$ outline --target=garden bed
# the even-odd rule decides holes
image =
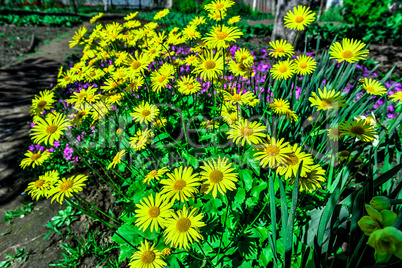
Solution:
[[[296,145],[304,140],[309,148],[317,148],[315,155],[324,154],[319,158],[320,169],[328,170],[328,181],[323,180],[322,189],[314,189],[312,194],[288,182],[300,178],[301,168],[286,175],[286,180],[268,167],[260,167],[262,164],[253,157],[254,149],[250,141],[236,147],[221,148],[209,145],[203,141],[225,143],[232,138],[223,135],[234,126],[233,120],[238,120],[237,110],[222,122],[223,136],[213,135],[217,128],[212,121],[201,122],[200,132],[193,133],[188,138],[202,143],[202,148],[194,148],[181,141],[169,148],[167,140],[180,132],[176,116],[166,108],[163,115],[169,118],[168,130],[154,127],[155,138],[152,144],[144,142],[144,148],[134,143],[134,152],[127,148],[133,156],[142,155],[147,161],[132,165],[131,160],[120,162],[119,152],[121,139],[119,135],[137,135],[141,129],[134,118],[119,132],[114,129],[103,136],[94,127],[106,123],[100,120],[94,124],[89,117],[66,133],[57,146],[46,144],[53,152],[52,167],[71,178],[79,174],[88,175],[87,186],[79,193],[85,200],[74,195],[73,202],[82,202],[83,208],[87,205],[85,199],[119,222],[117,234],[100,226],[99,221],[113,223],[98,213],[94,214],[98,221],[88,220],[88,217],[81,215],[78,221],[70,225],[71,233],[85,233],[86,240],[94,229],[103,235],[100,244],[116,242],[122,251],[113,250],[107,255],[113,259],[125,260],[120,265],[127,266],[128,259],[138,249],[142,238],[155,242],[159,250],[165,247],[162,232],[140,231],[135,223],[135,206],[149,194],[158,192],[161,186],[153,179],[150,184],[143,182],[144,175],[153,174],[153,161],[161,165],[168,163],[172,172],[183,166],[202,172],[200,167],[207,164],[204,161],[220,158],[230,159],[230,165],[237,168],[232,171],[236,180],[237,189],[229,189],[225,194],[205,192],[207,189],[200,187],[200,193],[194,192],[189,201],[173,200],[175,211],[183,207],[183,203],[197,208],[195,214],[204,214],[203,221],[208,225],[196,228],[193,233],[203,232],[204,239],[199,249],[194,245],[190,250],[177,252],[166,259],[175,268],[182,264],[208,267],[213,261],[222,265],[240,267],[266,267],[274,261],[330,263],[335,257],[337,262],[331,264],[341,267],[346,259],[353,263],[373,263],[373,250],[358,244],[362,231],[356,227],[350,232],[348,230],[352,221],[354,225],[364,213],[362,208],[370,199],[363,199],[359,195],[373,196],[367,187],[378,187],[395,175],[398,169],[391,169],[401,162],[397,156],[402,155],[394,141],[400,134],[392,131],[396,122],[396,107],[390,100],[384,105],[384,99],[391,95],[390,91],[381,99],[367,94],[357,81],[363,77],[375,79],[377,75],[358,65],[355,74],[348,64],[337,64],[328,58],[328,55],[319,50],[318,55],[313,54],[319,66],[314,74],[283,81],[278,91],[279,82],[266,75],[273,62],[267,51],[269,37],[256,37],[239,40],[237,47],[229,47],[228,54],[233,59],[239,47],[247,42],[264,49],[254,49],[256,76],[250,79],[239,77],[232,94],[226,87],[231,102],[244,93],[243,88],[250,88],[250,98],[259,97],[255,109],[250,100],[250,105],[239,108],[245,118],[262,114],[263,118],[269,108],[267,119],[269,121],[264,131],[269,128],[270,134],[279,134]],[[380,129],[383,138],[386,129],[391,128],[389,139],[376,149],[371,143],[356,140],[356,137],[342,137],[339,149],[346,149],[359,156],[342,158],[334,147],[331,153],[325,145],[328,140],[327,129],[304,123],[318,121],[323,113],[316,113],[316,106],[326,107],[324,100],[315,104],[303,100],[302,94],[315,94],[318,85],[321,89],[329,84],[341,93],[347,103],[340,111],[340,115],[356,121],[353,116],[373,111],[379,117],[375,128]],[[176,92],[174,87],[166,86],[160,95],[148,88],[123,94],[116,104],[123,109],[110,108],[114,113],[129,118],[127,110],[142,106],[139,98],[161,104],[164,100],[181,107],[186,118],[192,114],[215,115],[216,111],[223,111],[215,106],[229,99],[221,99],[217,93],[221,84],[233,81],[234,75],[226,77],[228,81],[217,80],[215,86],[208,79],[197,77],[200,91],[193,95]],[[116,87],[112,80],[91,82],[78,81],[73,83],[60,84],[70,81],[68,67],[75,66],[76,61],[67,65],[59,80],[58,94],[53,107],[58,112],[66,112],[72,106],[66,101],[76,98],[78,102],[80,94],[91,87],[100,87],[95,93],[98,98],[108,99],[120,93],[113,91]],[[168,60],[184,59],[190,54],[187,44],[169,47],[176,53],[152,63],[147,75],[154,76],[161,64],[166,64]],[[74,254],[65,261],[67,266],[88,265],[91,268],[99,263],[99,258],[88,257],[94,254],[90,245],[87,251]],[[268,101],[272,101],[267,93],[290,100],[297,107],[295,114],[277,114]],[[76,144],[82,141],[100,143],[118,141],[117,156],[112,148],[100,149],[97,146],[87,149]],[[386,78],[381,82],[385,85],[385,90],[401,91],[401,86]],[[388,195],[397,198],[398,192],[392,187],[394,180],[385,185]],[[66,248],[78,247],[79,242],[71,236],[62,241],[71,245]],[[106,188],[99,175],[111,177],[110,183],[117,188]],[[105,68],[116,58],[98,61],[97,67]],[[180,66],[180,74],[190,74],[190,65]],[[294,243],[287,244],[286,234],[295,232]],[[28,174],[40,175],[39,170],[46,166],[27,170]],[[24,219],[10,232],[18,232],[18,228],[27,224]],[[41,259],[34,256],[28,261],[28,267]],[[167,77],[146,80],[153,85]],[[295,251],[295,256],[284,251],[283,245]],[[326,210],[335,210],[331,219],[329,214],[323,213],[324,206]],[[53,234],[50,246],[60,243]],[[366,258],[357,260],[356,254],[365,253]],[[393,53],[383,62],[395,61]],[[175,84],[181,78],[169,75]],[[30,152],[39,150],[33,144],[29,147]],[[106,110],[95,110],[95,118]],[[109,124],[115,123],[113,116],[107,118]],[[69,233],[68,228],[62,228],[64,237]],[[103,25],[116,20],[102,20]],[[305,232],[305,242],[298,234]],[[387,171],[391,170],[391,175],[383,175]],[[321,188],[320,181],[315,184],[318,188]],[[287,151],[287,157],[294,157]],[[11,244],[0,245],[9,248]],[[324,241],[329,240],[330,248]],[[256,87],[256,82],[264,84]],[[283,160],[282,165],[290,165]],[[300,118],[304,124],[297,123]],[[340,221],[332,224],[337,218]]]

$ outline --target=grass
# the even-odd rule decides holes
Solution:
[[[18,218],[22,216],[22,217],[31,212],[32,212],[33,208],[33,202],[30,203],[26,204],[25,204],[20,208],[16,208],[13,212],[12,210],[8,211],[5,212],[5,216],[3,218],[4,221],[10,224],[11,223],[11,219],[15,218],[19,217]],[[22,56],[21,58],[23,58]]]

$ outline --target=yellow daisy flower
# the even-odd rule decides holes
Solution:
[[[336,59],[338,63],[339,62],[346,61],[350,63],[353,63],[357,61],[366,59],[367,56],[369,52],[368,48],[363,50],[363,49],[366,45],[366,44],[360,41],[346,38],[343,39],[342,40],[342,44],[339,42],[335,42],[330,48],[329,54],[331,55],[330,59]]]
[[[151,130],[147,129],[143,131],[142,130],[138,130],[134,136],[135,137],[131,137],[129,143],[131,147],[138,151],[145,149],[146,146],[152,142],[152,138],[154,137],[154,133]]]
[[[212,51],[206,51],[204,54],[199,56],[199,64],[197,64],[192,72],[192,73],[199,74],[202,79],[207,80],[212,80],[218,77],[222,73],[223,69],[223,60],[219,53],[217,53],[213,55]]]
[[[115,168],[116,165],[122,162],[121,161],[121,160],[126,153],[125,149],[123,149],[123,150],[117,153],[114,157],[112,161],[108,166],[108,169],[113,168]]]
[[[180,249],[184,248],[185,249],[189,248],[189,244],[194,244],[192,243],[204,239],[200,233],[199,228],[200,228],[206,225],[203,221],[202,223],[203,214],[202,213],[195,215],[197,211],[197,207],[191,210],[186,208],[186,205],[184,205],[183,210],[179,210],[177,213],[173,213],[171,218],[167,219],[165,224],[166,228],[164,232],[164,239],[166,244],[170,243],[171,247],[174,247]]]
[[[234,104],[245,105],[251,97],[252,99],[254,95],[255,94],[250,91],[248,91],[244,93],[242,93],[242,89],[239,93],[232,94],[226,91],[224,91],[224,99],[227,101],[229,101]],[[232,89],[236,91],[236,88]]]
[[[165,9],[163,10],[162,10],[155,14],[154,19],[155,20],[159,20],[163,18],[164,17],[169,14],[170,10],[169,9]]]
[[[241,17],[239,16],[235,16],[231,18],[230,18],[227,23],[230,25],[232,25],[240,21],[241,19]]]
[[[95,94],[97,89],[92,87],[94,86],[90,86],[86,89],[82,89],[78,92],[74,92],[73,95],[72,94],[68,100],[67,98],[67,103],[74,104],[74,107],[78,107],[87,101],[92,103],[94,100],[95,99],[99,99],[99,97],[95,96],[99,94]],[[90,101],[87,99],[89,96],[93,96],[90,100]]]
[[[64,134],[64,130],[67,128],[68,124],[65,118],[67,116],[57,113],[56,117],[52,119],[52,116],[46,116],[46,119],[38,118],[36,125],[32,129],[31,135],[34,142],[39,144],[43,142],[47,145],[48,144],[53,145],[54,141],[59,140],[60,136]]]
[[[44,110],[49,109],[53,108],[52,104],[55,102],[54,97],[54,92],[52,92],[48,90],[43,90],[45,91],[41,91],[38,96],[37,94],[35,97],[32,101],[31,109],[30,111],[31,115],[40,115]]]
[[[208,16],[211,20],[220,21],[225,18],[227,14],[226,11],[220,11],[222,12],[216,11],[212,12],[211,11],[208,15]]]
[[[276,79],[280,80],[285,79],[285,80],[293,76],[293,75],[295,71],[294,66],[292,60],[288,60],[284,61],[279,61],[276,65],[275,63],[270,71],[274,79]]]
[[[194,54],[190,55],[186,58],[185,63],[188,65],[196,65],[197,63],[197,59],[196,55],[192,55]]]
[[[402,102],[402,91],[399,91],[393,94],[388,96],[391,99],[395,102],[400,101],[398,102]]]
[[[258,151],[254,154],[255,160],[261,162],[259,163],[263,168],[267,166],[270,168],[276,168],[280,163],[284,163],[287,159],[287,155],[293,153],[289,146],[289,142],[284,142],[284,137],[280,140],[276,140],[274,137],[270,137],[267,143],[263,143],[258,146]]]
[[[48,197],[49,195],[49,191],[53,186],[55,182],[59,179],[59,175],[58,171],[54,170],[46,172],[44,175],[39,176],[39,179],[33,182],[29,183],[27,188],[25,190],[31,197],[33,199],[39,200],[39,198],[43,196]]]
[[[288,100],[284,100],[280,98],[281,99],[274,99],[272,103],[269,104],[269,106],[272,110],[273,108],[274,113],[281,115],[286,113],[287,110],[290,109],[290,105]]]
[[[130,78],[135,79],[139,74],[143,74],[145,70],[148,70],[148,60],[147,62],[148,57],[145,53],[139,54],[138,55],[138,51],[135,51],[135,53],[133,57],[130,53],[129,55],[129,59],[127,59],[125,63],[128,67],[124,69],[125,72]]]
[[[320,110],[327,111],[325,110],[339,109],[342,107],[346,107],[347,105],[345,102],[340,95],[340,92],[336,93],[335,90],[332,90],[328,91],[325,87],[323,92],[319,89],[319,96],[314,92],[312,92],[312,97],[309,97],[309,101],[311,102],[311,107],[315,106],[319,112],[319,110]]]
[[[249,145],[261,143],[262,141],[260,137],[264,137],[265,135],[266,134],[260,132],[267,130],[266,129],[266,127],[256,121],[252,122],[250,122],[246,119],[240,121],[235,124],[233,124],[232,128],[226,133],[230,136],[228,136],[228,139],[233,139],[234,144],[238,144],[241,140],[241,144],[243,147],[246,141]]]
[[[301,75],[305,75],[313,73],[313,72],[316,68],[316,63],[314,59],[312,57],[304,55],[299,55],[294,61],[294,65],[296,73]]]
[[[225,158],[221,159],[219,156],[217,163],[213,158],[211,163],[210,161],[206,162],[204,160],[204,166],[199,167],[205,171],[200,172],[201,180],[205,180],[204,185],[207,185],[208,190],[203,193],[207,194],[212,192],[212,196],[216,199],[218,191],[224,196],[227,190],[234,191],[236,188],[235,182],[239,181],[237,180],[238,173],[232,173],[236,169],[231,167],[231,163],[227,163],[229,159]]]
[[[255,73],[252,67],[253,63],[254,62],[247,62],[249,63],[243,62],[236,62],[231,59],[230,58],[229,65],[229,71],[230,71],[236,76],[240,76],[243,78],[248,78],[251,76],[252,78],[255,74]]]
[[[243,48],[240,48],[242,49],[236,51],[234,56],[236,61],[239,62],[246,62],[246,63],[254,61],[254,57],[247,49]]]
[[[331,140],[336,141],[338,141],[340,138],[340,131],[338,127],[334,127],[332,128],[331,128],[327,130],[328,132],[328,136]]]
[[[93,120],[92,124],[96,123],[94,122],[100,119],[104,120],[106,116],[107,115],[108,115],[111,109],[111,105],[107,103],[101,102],[103,101],[99,101],[91,105],[91,116]]]
[[[294,49],[292,45],[286,42],[288,41],[282,39],[280,40],[278,40],[270,42],[269,44],[271,47],[271,49],[267,50],[271,52],[268,54],[275,58],[278,57],[282,57],[284,56],[289,57],[293,55],[294,53]]]
[[[364,82],[362,86],[366,91],[368,94],[373,95],[377,95],[381,96],[385,94],[386,94],[387,90],[385,87],[381,85],[381,83],[371,78],[367,79],[368,78],[364,78]]]
[[[86,27],[84,26],[80,28],[76,31],[74,36],[72,37],[73,41],[69,41],[70,44],[69,45],[70,49],[80,43],[82,40],[84,36],[87,31]]]
[[[197,16],[189,22],[189,25],[199,26],[200,25],[205,24],[207,23],[205,17],[203,16],[197,17]]]
[[[162,89],[166,88],[169,82],[169,79],[174,79],[173,74],[171,71],[167,71],[159,70],[160,71],[156,71],[152,72],[151,77],[151,82],[152,82],[151,86],[153,91],[159,93],[160,93]]]
[[[161,180],[160,184],[164,185],[160,193],[164,195],[167,199],[171,199],[172,203],[177,200],[179,200],[182,202],[187,201],[195,195],[199,191],[195,187],[201,185],[198,178],[199,173],[193,173],[193,167],[185,167],[184,170],[182,165],[180,168],[176,168],[172,173],[167,173],[168,179]]]
[[[301,176],[300,175],[298,184],[300,191],[305,191],[312,192],[316,190],[318,188],[322,188],[321,184],[326,180],[324,176],[325,176],[326,171],[319,165],[318,164],[311,166],[311,167],[310,171],[306,172],[306,176]],[[295,182],[295,178],[294,178],[290,180],[289,184],[290,186],[294,184]]]
[[[309,7],[299,5],[298,8],[294,7],[293,12],[290,9],[287,13],[284,19],[285,23],[285,27],[293,30],[294,29],[298,29],[296,30],[301,31],[305,29],[305,27],[315,20],[315,13],[312,12]]]
[[[289,121],[295,123],[293,122],[298,122],[299,118],[296,112],[297,111],[293,111],[289,109],[285,111],[286,119]]]
[[[49,193],[50,195],[54,195],[51,201],[52,202],[56,199],[61,205],[64,198],[65,197],[70,197],[75,193],[82,191],[84,189],[81,187],[85,186],[84,181],[88,180],[88,176],[83,175],[81,174],[82,175],[72,176],[69,179],[63,178],[61,180],[57,181],[54,187]]]
[[[159,250],[155,248],[155,244],[154,243],[151,247],[151,243],[145,240],[144,244],[142,240],[141,242],[141,246],[139,247],[139,251],[134,252],[130,259],[129,266],[129,268],[162,268],[167,266],[167,263],[162,260],[161,258],[162,254]]]
[[[27,153],[23,154],[28,158],[24,158],[21,162],[20,165],[24,170],[27,166],[31,166],[32,164],[32,168],[35,168],[35,165],[39,166],[43,164],[44,162],[45,161],[51,157],[52,153],[48,152],[48,150],[43,151],[43,152],[39,150],[38,152],[34,153],[33,152],[28,150]]]
[[[182,34],[185,39],[188,40],[196,39],[201,38],[201,33],[197,31],[197,30],[196,26],[192,25],[188,25],[187,27],[183,29]]]
[[[369,142],[373,141],[375,137],[378,133],[375,129],[370,123],[366,123],[366,120],[351,120],[350,122],[348,121],[343,122],[339,127],[342,136],[346,135],[352,137],[352,138],[356,138],[365,142]]]
[[[284,163],[280,163],[276,171],[277,174],[284,175],[286,180],[290,178],[295,178],[302,160],[303,164],[301,171],[301,176],[306,178],[308,172],[310,171],[313,164],[313,159],[311,155],[301,151],[302,148],[296,144],[295,143],[293,147],[289,145],[289,147],[293,153],[287,154],[286,159]]]
[[[140,123],[144,122],[148,124],[150,122],[154,121],[155,119],[159,114],[159,109],[154,105],[147,102],[143,101],[140,105],[135,108],[133,113],[130,113],[130,116],[132,116],[134,120]]]
[[[159,181],[160,179],[165,173],[171,171],[168,168],[164,167],[162,168],[157,170],[153,170],[148,173],[145,177],[143,181],[143,183],[145,183],[149,184],[149,182],[153,179],[157,180]]]
[[[156,119],[153,123],[154,126],[160,129],[161,129],[167,125],[167,119],[163,117],[160,117]]]
[[[205,129],[207,130],[211,130],[214,129],[219,128],[219,122],[217,121],[211,120],[207,120],[202,122],[201,122],[200,126]]]
[[[68,70],[60,76],[61,77],[57,79],[58,85],[62,87],[66,87],[70,84],[73,83],[73,78],[74,74],[73,71],[69,70]]]
[[[191,95],[198,92],[201,88],[201,84],[192,76],[188,75],[189,76],[183,76],[178,82],[178,91],[183,94],[186,95]]]
[[[137,20],[131,20],[126,22],[122,25],[126,28],[129,29],[133,29],[141,26],[141,22]]]
[[[169,218],[173,211],[171,208],[172,204],[166,199],[162,198],[161,194],[157,193],[153,196],[152,194],[140,201],[140,204],[136,204],[137,209],[135,210],[137,221],[136,219],[135,225],[137,226],[145,232],[149,226],[152,233],[154,229],[157,233],[159,230],[159,226],[164,229],[164,223],[167,218]]]
[[[225,48],[229,46],[229,42],[233,42],[232,41],[236,42],[236,39],[239,39],[243,34],[239,29],[238,27],[228,27],[224,25],[220,26],[213,26],[210,32],[210,33],[205,34],[208,36],[202,39],[209,48],[215,48],[219,49],[221,48]]]
[[[101,11],[99,14],[94,16],[90,19],[90,23],[93,24],[100,19],[103,15],[103,14]]]
[[[124,16],[124,20],[128,20],[126,21],[132,20],[135,16],[136,18],[137,13],[138,15],[138,10],[137,12],[131,13],[125,17]]]
[[[231,0],[216,0],[204,6],[204,9],[209,12],[214,12],[225,11],[233,5],[235,4],[235,2]]]

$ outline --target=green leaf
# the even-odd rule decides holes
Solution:
[[[197,169],[199,167],[199,163],[197,159],[192,155],[186,151],[182,153],[183,157],[188,165],[190,165],[195,169]]]
[[[243,188],[239,188],[238,187],[237,192],[234,198],[234,202],[236,206],[240,206],[240,208],[242,204],[243,204],[246,197],[246,193],[244,189]]]
[[[263,248],[260,255],[258,260],[259,264],[263,267],[268,267],[268,265],[273,259],[273,254],[271,249],[267,247],[265,248]]]
[[[259,162],[255,161],[253,157],[253,148],[250,148],[244,153],[242,159],[242,163],[248,165],[254,171],[257,176],[260,176],[260,169]]]
[[[126,167],[126,164],[122,163],[119,163],[118,166],[119,172],[124,172]]]
[[[396,174],[397,174],[402,167],[402,164],[399,164],[387,172],[383,174],[374,181],[374,188],[375,188],[381,185],[386,182]]]
[[[120,252],[119,257],[118,259],[119,263],[123,261],[127,258],[130,258],[134,252],[136,250],[130,246],[126,244],[122,244],[121,246],[120,244]]]
[[[240,169],[239,172],[240,179],[242,180],[244,184],[244,188],[245,188],[247,192],[251,190],[253,183],[253,172],[251,170],[247,169]]]

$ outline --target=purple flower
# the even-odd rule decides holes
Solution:
[[[29,151],[34,151],[35,150],[35,146],[33,144],[29,146]]]
[[[60,146],[60,142],[58,141],[54,141],[54,145],[53,143],[54,148],[58,148]]]

